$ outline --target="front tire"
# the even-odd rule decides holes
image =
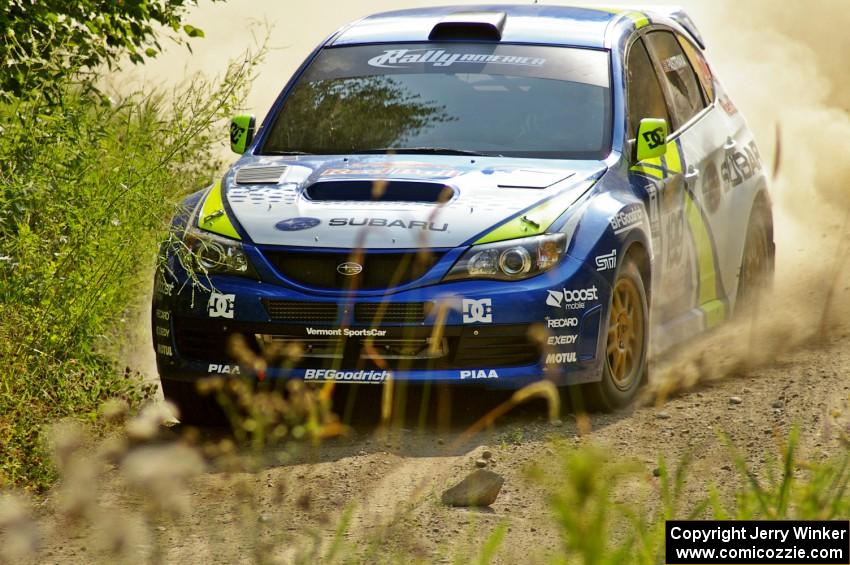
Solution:
[[[591,408],[609,411],[628,405],[633,401],[646,376],[647,354],[649,335],[648,302],[643,277],[637,264],[631,256],[626,256],[618,271],[611,293],[602,380],[598,382],[585,385],[585,396],[588,400]]]
[[[165,399],[175,404],[179,412],[179,421],[185,425],[209,426],[222,425],[226,420],[224,412],[213,394],[203,395],[197,390],[197,381],[181,381],[162,378],[161,382]]]

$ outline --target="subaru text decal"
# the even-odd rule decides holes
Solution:
[[[361,226],[380,227],[410,229],[419,229],[425,231],[447,231],[448,227],[447,223],[440,224],[435,222],[419,221],[389,220],[385,218],[334,218],[330,220],[328,225],[332,227],[347,226]]]

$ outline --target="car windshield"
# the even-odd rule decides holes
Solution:
[[[603,159],[610,150],[611,130],[610,76],[607,51],[574,48],[464,43],[438,44],[367,45],[327,48],[321,51],[289,94],[275,118],[260,152],[266,154],[432,153],[568,159]]]

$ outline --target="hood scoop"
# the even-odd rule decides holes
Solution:
[[[453,188],[439,183],[408,181],[384,181],[347,180],[343,181],[322,181],[314,184],[305,189],[303,196],[312,201],[355,202],[394,202],[417,203],[444,203],[454,198],[456,192]]]
[[[238,169],[236,173],[235,180],[236,184],[244,185],[257,184],[278,184],[281,180],[282,176],[286,173],[288,167],[284,166],[251,166]]]

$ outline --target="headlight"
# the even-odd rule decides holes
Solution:
[[[557,233],[473,246],[458,260],[443,280],[457,280],[475,278],[503,280],[519,280],[531,277],[549,270],[559,263],[566,250],[567,236],[563,233]]]
[[[256,274],[241,243],[190,227],[183,236],[182,257],[183,266],[199,274],[228,274],[256,278]]]

